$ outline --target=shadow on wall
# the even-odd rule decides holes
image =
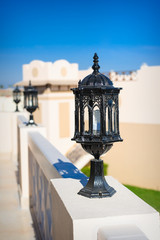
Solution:
[[[86,176],[78,169],[71,163],[69,162],[64,162],[60,159],[58,159],[58,163],[53,164],[53,165],[59,173],[63,178],[70,178],[78,180],[80,180],[80,182],[84,187],[87,184],[88,180],[87,176]]]

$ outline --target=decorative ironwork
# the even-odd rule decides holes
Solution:
[[[99,159],[100,156],[108,151],[112,146],[114,142],[122,141],[119,132],[119,116],[118,95],[121,89],[122,88],[115,88],[111,80],[107,77],[99,72],[98,57],[96,53],[94,54],[93,61],[94,63],[92,67],[93,69],[93,73],[87,76],[81,81],[78,82],[78,87],[72,89],[75,96],[75,131],[73,139],[71,139],[81,144],[84,150],[91,154],[96,158],[91,161],[91,167],[90,178],[87,184],[84,188],[80,190],[79,194],[88,197],[103,197],[112,196],[115,192],[115,190],[107,184],[103,174],[103,161]]]
[[[26,123],[27,127],[29,125],[38,125],[34,122],[33,113],[38,107],[38,93],[37,89],[36,89],[31,85],[31,81],[29,81],[29,86],[27,87],[25,87],[24,92],[24,109],[25,107],[27,111],[30,112],[30,118],[27,124]]]
[[[13,91],[13,100],[16,104],[16,108],[15,112],[19,112],[18,105],[21,100],[21,92],[18,87],[17,85]]]

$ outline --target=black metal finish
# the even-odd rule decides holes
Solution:
[[[38,107],[38,93],[37,89],[36,89],[31,85],[31,81],[29,81],[29,86],[27,87],[25,87],[24,92],[24,109],[25,107],[27,111],[30,112],[30,117],[29,122],[25,125],[29,126],[27,125],[37,125],[34,121],[33,114],[32,114]]]
[[[19,112],[18,105],[18,104],[21,100],[21,92],[18,87],[17,85],[13,91],[13,100],[16,104],[16,108],[15,112]]]
[[[95,52],[94,58],[93,73],[84,78],[82,81],[79,81],[78,88],[74,88],[72,89],[75,96],[75,131],[73,139],[78,143],[81,143],[82,147],[89,153],[93,155],[95,158],[91,163],[91,167],[90,178],[86,186],[78,193],[87,197],[103,197],[112,196],[116,191],[107,184],[103,175],[103,161],[99,159],[100,156],[108,151],[112,147],[112,143],[115,142],[122,141],[119,131],[119,112],[118,95],[121,89],[122,88],[115,88],[111,80],[107,77],[99,72],[98,57]]]
[[[100,159],[93,159],[92,161],[91,159],[91,164],[90,177],[88,182],[86,186],[79,191],[78,194],[86,197],[93,198],[99,198],[110,197],[116,192],[115,189],[109,186],[104,177],[103,165],[103,161]]]

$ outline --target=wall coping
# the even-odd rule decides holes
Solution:
[[[84,238],[84,232],[85,234],[85,239],[92,240],[97,239],[97,233],[99,228],[105,226],[124,224],[131,224],[135,225],[150,239],[159,240],[160,238],[159,217],[159,213],[149,205],[142,200],[112,177],[108,176],[107,175],[106,179],[109,185],[113,187],[117,191],[112,197],[100,199],[94,199],[86,198],[82,196],[77,194],[82,187],[81,183],[72,179],[51,179],[51,187],[52,195],[58,194],[57,198],[63,203],[59,204],[65,208],[73,223],[74,239],[79,240]],[[60,219],[56,218],[56,221],[60,223]],[[60,209],[56,211],[64,212]],[[53,211],[55,211],[54,206],[53,207]]]
[[[29,132],[29,146],[36,160],[40,166],[44,171],[52,167],[54,168],[50,169],[53,173],[53,175],[49,174],[49,176],[46,172],[46,176],[49,180],[52,178],[57,177],[66,178],[79,179],[84,186],[87,182],[87,177],[77,168],[73,165],[69,159],[68,159],[61,153],[44,137],[39,133],[37,132]]]

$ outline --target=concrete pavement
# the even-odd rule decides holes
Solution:
[[[36,239],[35,236],[34,229],[33,229],[31,216],[29,210],[22,210],[20,206],[19,200],[18,187],[16,179],[16,167],[12,160],[8,157],[2,156],[0,154],[0,240],[31,240]]]

